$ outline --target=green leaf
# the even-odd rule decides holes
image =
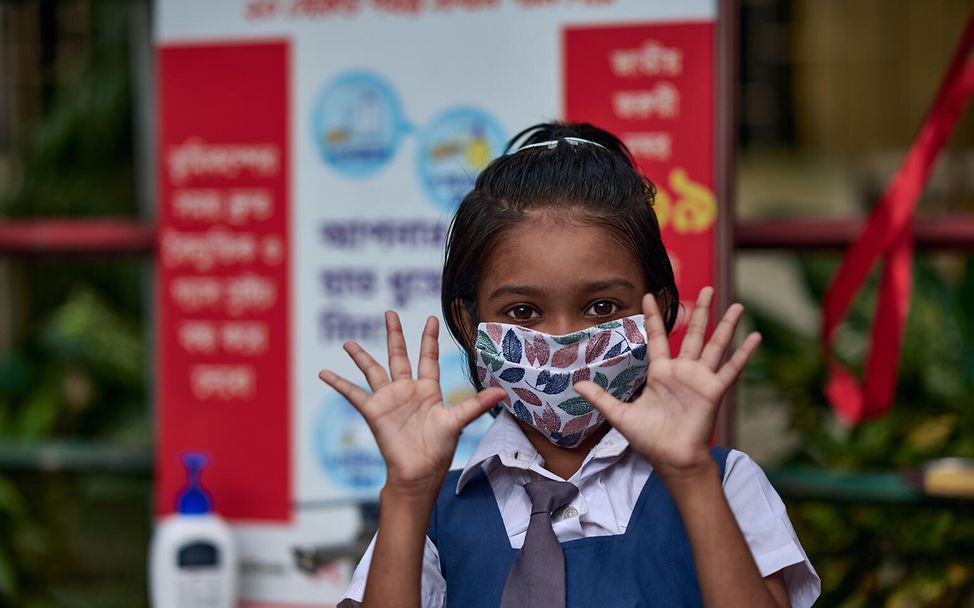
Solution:
[[[625,385],[614,388],[611,393],[614,398],[618,399],[622,399],[626,392],[629,387]]]
[[[580,397],[574,397],[558,404],[558,407],[564,411],[574,416],[582,415],[590,412],[593,410],[593,406],[587,401]]]
[[[574,344],[578,342],[588,334],[583,331],[581,332],[577,332],[563,336],[553,336],[552,339],[556,342],[563,345],[569,345]]]
[[[597,372],[593,380],[594,382],[604,389],[608,389],[608,381],[607,377],[604,373]]]
[[[485,362],[490,368],[492,372],[497,372],[504,365],[505,361],[495,350],[494,354],[483,352],[481,354]]]
[[[488,334],[482,330],[478,330],[478,334],[475,347],[479,350],[481,350],[491,354],[499,354],[496,347]]]
[[[620,321],[612,321],[597,325],[598,328],[605,329],[613,329],[618,328],[622,325]]]
[[[644,370],[640,367],[630,367],[622,372],[612,380],[608,388],[610,389],[614,389],[628,386],[636,376],[637,376]]]

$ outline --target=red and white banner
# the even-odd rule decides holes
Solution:
[[[204,448],[212,461],[205,474],[207,487],[218,499],[223,516],[246,520],[289,521],[290,515],[289,407],[290,399],[289,255],[289,48],[286,42],[168,47],[159,51],[162,113],[159,132],[159,174],[160,178],[158,303],[159,319],[158,395],[157,512],[172,511],[176,494],[185,481],[178,454],[187,449]]]
[[[327,557],[355,540],[362,528],[359,503],[376,499],[385,470],[367,427],[353,408],[316,378],[322,366],[357,379],[357,371],[340,348],[350,338],[376,352],[384,351],[383,311],[399,310],[413,349],[426,316],[438,312],[443,243],[452,212],[479,172],[521,128],[554,118],[592,122],[621,135],[659,191],[655,205],[687,308],[701,286],[714,282],[715,172],[715,0],[648,2],[638,0],[160,0],[156,4],[159,134],[158,392],[157,513],[168,513],[183,482],[179,453],[202,449],[211,459],[202,477],[219,511],[233,522],[241,547],[244,606],[332,606],[340,598],[353,563]],[[442,381],[447,402],[459,402],[470,393],[460,353],[443,331]],[[464,432],[453,464],[463,464],[491,420],[484,417]]]
[[[684,310],[672,340],[678,342],[701,287],[714,284],[714,225],[718,217],[715,193],[714,116],[714,21],[683,23],[637,23],[625,25],[572,26],[564,29],[564,117],[569,120],[591,122],[616,134],[625,142],[644,172],[656,185],[655,209],[674,270]]]

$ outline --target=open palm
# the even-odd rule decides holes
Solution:
[[[464,427],[503,398],[504,390],[494,388],[485,390],[454,407],[445,407],[439,382],[438,321],[432,317],[428,319],[423,333],[416,379],[413,376],[400,321],[397,314],[391,311],[386,314],[387,341],[389,362],[388,372],[356,342],[345,343],[345,350],[365,376],[373,394],[329,370],[321,370],[319,377],[346,398],[364,417],[374,436],[387,466],[388,483],[422,494],[428,494],[436,491],[449,467],[460,433]]]
[[[574,388],[596,408],[627,438],[634,449],[645,457],[661,472],[677,472],[691,469],[709,460],[708,443],[718,408],[724,395],[737,378],[760,341],[760,335],[753,332],[722,366],[721,362],[744,308],[739,303],[729,307],[710,339],[706,342],[706,333],[713,290],[708,287],[701,290],[678,356],[671,357],[668,338],[655,298],[651,295],[644,296],[643,304],[648,334],[649,369],[646,383],[639,397],[631,403],[623,403],[592,382],[578,382]]]

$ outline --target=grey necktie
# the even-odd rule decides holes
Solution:
[[[551,514],[569,503],[578,494],[578,488],[569,482],[542,480],[525,484],[524,488],[532,502],[531,516],[522,548],[511,567],[504,587],[500,608],[566,608],[566,576],[563,550],[554,533],[551,523]]]

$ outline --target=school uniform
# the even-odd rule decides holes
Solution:
[[[690,547],[675,505],[649,463],[632,449],[619,431],[611,429],[587,456],[579,469],[568,481],[579,487],[578,496],[552,517],[552,528],[565,553],[567,606],[695,606],[701,603]],[[510,414],[503,410],[488,430],[463,470],[449,472],[442,488],[427,533],[422,572],[422,604],[425,608],[497,606],[510,565],[524,541],[532,506],[522,486],[532,480],[561,478],[544,469],[542,459]],[[820,593],[820,579],[805,554],[789,520],[784,506],[762,471],[747,455],[735,450],[719,449],[711,451],[722,472],[723,489],[762,577],[781,570],[793,608],[811,606]],[[375,539],[352,575],[342,606],[354,606],[362,599]]]

